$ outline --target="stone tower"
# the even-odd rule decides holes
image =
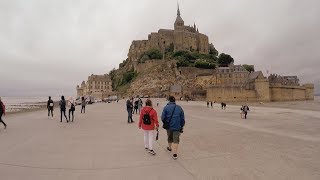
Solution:
[[[177,13],[177,17],[174,24],[174,30],[183,30],[184,24],[184,22],[182,18],[181,19],[181,15],[179,5],[178,6]]]

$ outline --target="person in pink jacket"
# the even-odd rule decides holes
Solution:
[[[157,113],[155,109],[153,109],[152,105],[152,101],[149,99],[147,99],[145,103],[146,105],[141,111],[138,126],[140,130],[142,128],[144,132],[144,140],[145,150],[149,152],[150,154],[155,155],[157,155],[156,154],[153,148],[153,144],[155,137],[155,130],[158,130],[159,125]]]

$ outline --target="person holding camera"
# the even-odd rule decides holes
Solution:
[[[183,128],[185,124],[185,121],[184,112],[180,105],[176,105],[175,100],[176,99],[172,96],[169,97],[169,102],[164,108],[161,117],[163,124],[163,128],[167,130],[168,141],[168,145],[167,150],[173,153],[173,159],[177,160],[178,156],[177,155],[178,147],[180,140],[180,134],[183,133]]]

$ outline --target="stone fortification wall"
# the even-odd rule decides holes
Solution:
[[[303,86],[291,86],[277,85],[274,85],[270,86],[270,93],[271,101],[288,101],[307,100],[312,100],[312,98],[310,98],[310,89],[307,88]]]
[[[148,60],[143,63],[138,63],[135,67],[135,71],[138,73],[142,72],[147,69],[149,69],[155,66],[160,65],[166,62],[167,61],[161,60]]]
[[[267,79],[255,80],[255,90],[247,90],[242,88],[236,87],[225,87],[219,86],[209,87],[207,90],[207,101],[216,101],[220,102],[224,101],[229,102],[238,102],[255,101],[259,102],[278,101],[293,101],[310,100],[314,100],[314,87],[312,84],[308,84],[301,86],[296,86],[274,85],[269,86],[269,82]]]
[[[252,101],[256,101],[257,99],[256,91],[254,90],[248,90],[239,88],[231,87],[223,87],[225,88],[217,87],[209,87],[207,91],[207,101],[224,102],[239,102]]]
[[[194,67],[181,67],[178,69],[180,74],[188,78],[196,78],[198,76],[214,74],[214,69],[202,69]]]

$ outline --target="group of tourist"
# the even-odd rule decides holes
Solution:
[[[180,134],[183,133],[183,128],[185,124],[184,112],[180,105],[176,105],[174,96],[169,96],[169,102],[164,108],[162,112],[161,119],[163,123],[163,127],[167,132],[167,137],[168,145],[166,149],[170,152],[172,151],[172,156],[174,160],[178,158],[177,151],[178,153],[178,147],[180,140]],[[144,135],[144,146],[146,151],[153,155],[156,155],[156,152],[154,151],[153,144],[155,139],[158,140],[159,127],[159,123],[157,113],[153,106],[151,99],[147,99],[145,103],[145,107],[143,107],[141,111],[138,125],[139,129],[143,129]],[[131,100],[127,100],[128,120],[131,118],[132,123],[132,114],[128,109],[128,103],[130,108]],[[157,100],[157,105],[159,104]]]
[[[136,113],[137,114],[141,112],[141,108],[143,107],[143,102],[141,98],[136,99],[132,98],[131,98],[126,101],[127,112],[128,114],[128,123],[132,123],[134,122],[132,118],[132,114]]]
[[[63,117],[65,117],[67,124],[69,121],[73,122],[74,120],[75,105],[76,106],[74,99],[71,97],[67,100],[66,101],[64,96],[61,96],[61,100],[59,101],[60,113],[60,122],[62,122]],[[52,120],[53,118],[54,103],[53,100],[51,98],[51,96],[49,96],[49,98],[47,102],[48,116],[49,117],[51,116]],[[81,113],[85,113],[86,101],[86,100],[83,96],[81,99]],[[68,106],[68,118],[66,115],[66,110]]]
[[[244,105],[242,105],[240,109],[240,115],[241,119],[247,119],[247,115],[249,110],[250,112],[248,105],[246,104]],[[213,103],[216,103],[211,101],[209,101],[211,102],[207,101],[207,107],[209,108],[210,105],[212,109],[213,107]],[[225,110],[226,108],[226,104],[225,102],[221,102],[221,109]]]

